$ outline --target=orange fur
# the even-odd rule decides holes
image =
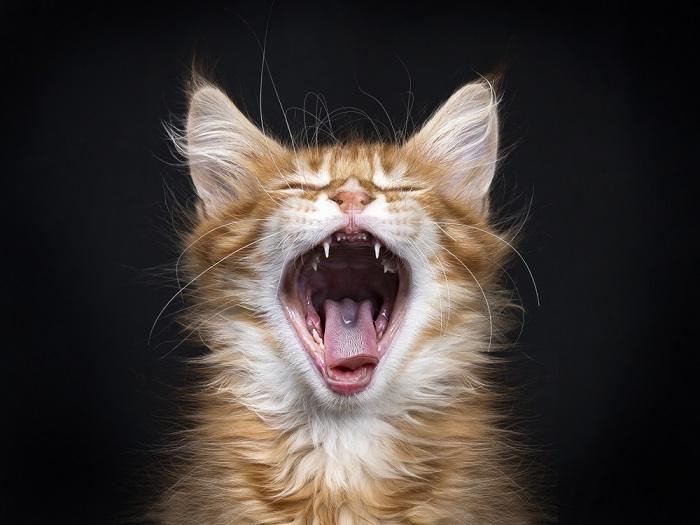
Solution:
[[[499,412],[503,400],[493,382],[491,349],[503,345],[510,318],[510,296],[501,288],[502,266],[508,261],[510,249],[490,223],[488,214],[455,193],[437,191],[451,168],[428,158],[418,141],[403,145],[356,143],[293,150],[281,149],[246,156],[245,167],[259,182],[215,210],[200,206],[194,230],[185,238],[189,302],[186,324],[210,349],[198,362],[201,378],[197,385],[192,423],[178,449],[180,460],[172,482],[153,514],[162,524],[377,524],[534,523],[538,514],[522,486],[525,478],[517,467],[518,456]],[[307,399],[308,421],[298,414],[293,419],[257,402],[256,369],[267,364],[237,346],[238,330],[250,331],[248,343],[271,349],[271,356],[283,356],[282,342],[257,301],[255,290],[267,285],[260,270],[269,254],[259,240],[270,234],[268,221],[290,196],[309,201],[340,187],[353,177],[371,196],[381,194],[393,210],[417,205],[435,227],[437,244],[425,246],[425,263],[438,270],[440,293],[440,312],[427,322],[405,355],[402,368],[425,357],[426,349],[452,341],[445,358],[451,363],[433,388],[445,394],[438,401],[412,402],[403,413],[367,414],[357,410],[316,408],[312,389],[300,379],[289,383]],[[378,434],[371,453],[386,464],[352,464],[352,452],[339,433],[352,431],[354,425]],[[297,180],[300,163],[315,173],[325,169],[331,176],[326,184]],[[380,185],[374,175],[379,168],[387,175],[400,167],[402,175],[396,180]],[[324,431],[314,436],[314,423]]]

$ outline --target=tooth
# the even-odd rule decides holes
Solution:
[[[316,329],[312,329],[312,334],[314,341],[322,348],[320,349],[324,349],[324,345],[323,340],[319,335]]]
[[[383,257],[382,262],[384,269],[384,273],[396,273],[397,271],[397,267],[394,261],[389,260]]]
[[[313,254],[313,255],[310,263],[314,271],[317,271],[319,262],[319,255],[317,252]]]
[[[328,258],[329,256],[330,248],[330,244],[328,241],[324,241],[323,244],[324,251],[325,253],[325,257]]]
[[[380,248],[380,244],[379,242],[375,242],[374,245],[375,258],[378,259],[379,259]]]
[[[383,306],[381,310],[374,323],[377,334],[377,340],[381,339],[388,325],[388,311],[386,307],[387,306]]]

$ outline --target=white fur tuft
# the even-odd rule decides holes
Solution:
[[[467,84],[453,94],[434,114],[417,134],[407,143],[406,148],[415,149],[432,161],[447,167],[448,174],[441,188],[446,192],[461,199],[467,199],[474,205],[480,206],[484,211],[489,189],[495,172],[498,156],[498,143],[499,129],[497,109],[498,101],[493,85],[484,79]]]
[[[254,124],[249,121],[224,93],[214,86],[206,84],[197,88],[191,95],[185,135],[184,140],[176,141],[179,150],[187,159],[195,188],[207,211],[211,211],[228,203],[242,193],[250,192],[257,184],[254,173],[250,168],[250,158],[276,154],[281,147],[272,139],[264,135]]]

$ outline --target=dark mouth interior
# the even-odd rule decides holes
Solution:
[[[320,246],[302,256],[297,288],[299,299],[303,305],[306,325],[311,334],[315,329],[319,338],[313,336],[315,340],[324,338],[328,311],[337,305],[341,310],[341,316],[346,322],[366,302],[370,303],[364,307],[371,309],[371,317],[375,328],[377,339],[381,338],[388,325],[399,287],[398,259],[382,246],[377,257],[372,239],[342,240],[338,241],[334,238],[329,250],[329,257],[325,256],[324,248]]]
[[[329,388],[340,394],[347,395],[358,393],[370,383],[375,368],[390,345],[405,310],[407,266],[376,238],[367,232],[356,231],[352,233],[336,232],[314,248],[300,256],[290,266],[285,276],[281,299],[287,315],[303,346],[315,364]]]

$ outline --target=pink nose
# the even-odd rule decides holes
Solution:
[[[340,191],[333,196],[332,200],[336,202],[344,213],[348,213],[350,214],[362,211],[371,201],[369,194],[363,191]]]

